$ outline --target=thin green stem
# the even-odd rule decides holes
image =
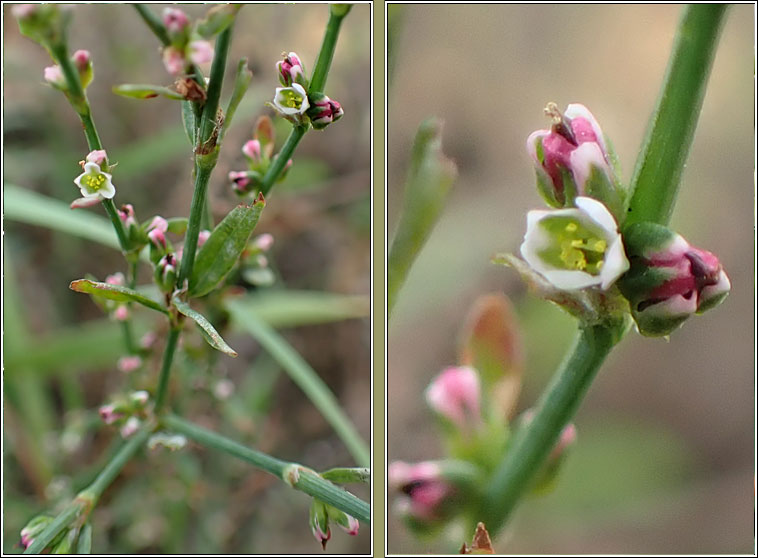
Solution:
[[[679,186],[681,176],[693,139],[695,130],[705,94],[707,81],[713,61],[727,5],[723,4],[693,4],[684,8],[656,109],[651,118],[643,145],[638,157],[630,187],[631,195],[625,226],[637,222],[650,221],[666,225],[671,217]]]
[[[296,147],[305,134],[308,129],[307,126],[293,126],[293,127],[285,143],[268,169],[262,180],[261,191],[265,197],[269,192],[283,171],[287,163],[290,159]]]
[[[177,344],[181,330],[180,328],[174,326],[169,332],[166,347],[164,351],[163,359],[155,401],[155,409],[156,413],[160,412],[166,401],[171,368]]]
[[[612,330],[600,326],[587,327],[581,330],[573,351],[563,363],[536,405],[534,418],[526,425],[518,429],[514,434],[505,457],[490,479],[480,517],[491,533],[497,532],[509,517],[520,497],[528,487],[532,478],[553,447],[563,429],[573,416],[606,357],[618,338]]]
[[[309,94],[323,92],[334,53],[342,21],[346,14],[337,14],[330,8],[330,14],[322,44],[316,61],[309,85]]]
[[[115,204],[112,199],[103,199],[101,203],[112,223],[122,250],[125,253],[129,251],[130,247],[130,243],[127,234],[117,210]]]
[[[86,488],[60,512],[44,531],[35,537],[31,545],[25,550],[23,554],[40,554],[59,533],[90,512],[93,506],[102,495],[106,488],[110,485],[133,455],[142,447],[152,431],[152,426],[145,425],[126,442],[106,465],[93,482]]]
[[[294,463],[287,462],[242,445],[237,442],[185,420],[175,415],[169,414],[162,418],[163,426],[184,435],[205,446],[225,452],[277,477],[293,487],[335,507],[364,522],[370,522],[370,506],[352,494],[324,479],[312,470]]]
[[[163,23],[156,15],[142,4],[133,4],[134,7],[145,22],[164,46],[168,46],[170,43],[170,39]]]
[[[202,113],[197,142],[195,149],[196,165],[195,186],[191,206],[188,226],[178,280],[179,285],[183,285],[184,281],[191,276],[196,253],[198,237],[203,219],[206,214],[206,202],[208,183],[212,172],[215,167],[218,151],[212,137],[215,129],[218,134],[216,117],[233,25],[229,25],[217,38],[214,59],[212,64],[207,98]],[[208,141],[214,144],[208,146]]]

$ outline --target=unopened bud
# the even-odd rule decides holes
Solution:
[[[259,140],[254,139],[246,142],[242,149],[243,154],[250,159],[252,164],[259,164],[261,160],[261,145]]]
[[[480,407],[481,393],[480,380],[477,371],[470,367],[464,366],[460,367],[449,367],[436,377],[428,387],[425,393],[427,402],[432,409],[441,416],[453,423],[458,429],[470,431],[481,424],[481,412]]]
[[[174,8],[164,8],[162,20],[169,34],[175,37],[181,34],[188,28],[189,20],[186,14],[181,10]]]
[[[59,65],[54,65],[44,68],[44,78],[47,83],[59,90],[66,91],[68,88],[65,78]]]
[[[128,438],[132,436],[140,428],[141,422],[137,417],[131,416],[120,429],[120,433],[123,438]]]
[[[72,60],[78,72],[82,88],[86,89],[93,79],[93,66],[91,60],[90,52],[86,50],[76,50],[72,56]]]
[[[190,42],[188,46],[189,57],[192,62],[199,65],[212,62],[214,54],[214,49],[208,41],[202,40],[196,40]]]
[[[276,64],[277,71],[280,82],[286,87],[291,86],[294,82],[307,87],[307,81],[305,77],[305,72],[304,67],[297,54],[291,51],[289,54],[284,54],[284,59]]]
[[[110,425],[124,417],[123,413],[117,411],[115,405],[111,404],[107,404],[109,405],[104,405],[99,408],[99,414],[101,418],[106,424]]]
[[[121,357],[117,362],[117,369],[124,373],[128,373],[133,371],[139,368],[142,364],[142,360],[139,356],[133,355]]]
[[[318,93],[311,96],[309,100],[311,105],[307,112],[314,129],[322,129],[341,118],[344,113],[339,102],[332,100],[324,94]]]
[[[163,292],[169,293],[173,291],[175,287],[177,274],[177,261],[173,253],[168,253],[160,259],[155,269],[154,278],[156,283]]]
[[[309,515],[310,517],[310,524],[313,535],[325,551],[327,543],[331,536],[331,532],[329,526],[329,517],[326,504],[314,498],[311,503]]]
[[[177,48],[172,46],[170,46],[163,49],[163,61],[165,69],[173,76],[178,76],[183,73],[186,63],[183,52]]]

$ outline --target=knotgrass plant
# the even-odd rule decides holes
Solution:
[[[103,423],[118,426],[123,442],[117,445],[88,485],[57,512],[34,516],[20,533],[23,552],[89,553],[94,530],[90,516],[104,493],[145,447],[179,450],[191,441],[238,458],[312,498],[310,530],[324,548],[331,535],[330,525],[338,524],[354,536],[360,523],[370,522],[369,504],[337,484],[369,483],[369,449],[328,387],[300,355],[267,322],[265,308],[256,308],[236,284],[241,279],[252,289],[276,280],[266,257],[273,240],[270,234],[252,235],[276,184],[288,173],[296,147],[309,130],[323,130],[343,116],[342,106],[324,93],[342,22],[352,6],[331,4],[322,44],[309,78],[297,53],[284,54],[276,68],[282,87],[277,88],[270,106],[292,124],[284,145],[275,154],[275,127],[269,116],[260,117],[251,138],[243,147],[249,170],[229,172],[230,186],[241,202],[215,224],[208,197],[209,182],[218,161],[225,135],[253,77],[245,59],[239,61],[228,102],[221,103],[228,55],[240,5],[219,5],[193,23],[182,10],[167,8],[159,18],[147,7],[134,4],[134,8],[160,42],[163,63],[173,82],[171,86],[131,84],[113,86],[114,94],[143,99],[162,97],[159,101],[176,107],[189,143],[194,189],[188,217],[166,219],[158,215],[140,223],[135,216],[147,209],[122,203],[119,189],[123,166],[112,160],[101,140],[86,92],[94,73],[90,52],[81,49],[70,55],[69,28],[73,14],[68,5],[16,5],[13,10],[22,33],[45,48],[55,64],[45,69],[45,82],[63,93],[80,119],[89,151],[81,163],[83,172],[73,180],[83,196],[71,203],[72,215],[61,215],[60,203],[11,186],[10,218],[42,225],[53,221],[56,227],[121,250],[126,267],[101,281],[89,276],[70,282],[71,290],[91,295],[93,301],[120,324],[125,354],[117,363],[120,370],[140,379],[141,389],[115,395],[98,410]],[[185,418],[180,411],[188,404],[175,396],[188,391],[175,388],[189,377],[175,375],[180,353],[190,369],[214,368],[219,358],[238,357],[219,332],[230,318],[251,335],[298,384],[342,440],[357,465],[319,473],[306,466],[253,449]],[[318,321],[365,315],[365,300],[347,297],[302,296],[292,293],[289,310]],[[155,331],[137,341],[135,323],[141,307],[162,315],[165,344],[160,359],[149,358],[159,343]],[[84,209],[99,205],[104,209],[116,237]],[[153,285],[138,285],[140,264],[152,266]],[[199,346],[188,342],[190,322],[194,322],[206,344]],[[184,237],[180,248],[173,247],[171,237]],[[207,79],[201,68],[211,65]],[[286,308],[288,295],[279,300]]]

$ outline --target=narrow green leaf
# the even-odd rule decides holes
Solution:
[[[240,310],[253,312],[262,320],[271,326],[277,328],[292,327],[305,325],[326,323],[348,319],[366,317],[370,315],[370,300],[369,296],[349,295],[310,291],[279,290],[275,291],[268,289],[238,299],[230,300],[228,304],[238,306]]]
[[[316,372],[284,338],[252,312],[243,310],[233,304],[228,304],[226,307],[234,321],[258,341],[265,350],[278,362],[291,378],[303,391],[344,443],[358,465],[367,467],[371,461],[369,449],[344,411],[336,397]]]
[[[174,305],[180,313],[193,320],[200,328],[204,338],[214,348],[232,357],[236,357],[237,353],[228,345],[207,319],[201,314],[190,307],[189,304],[181,300],[177,297],[173,297],[172,301]]]
[[[371,477],[371,472],[369,468],[361,467],[357,468],[334,468],[321,473],[320,472],[321,477],[332,482],[340,484],[357,483],[370,483]]]
[[[260,194],[258,198],[251,206],[241,205],[234,208],[218,225],[213,231],[198,253],[194,263],[193,272],[189,282],[189,296],[194,297],[203,296],[215,288],[234,266],[245,247],[257,223],[265,204],[264,197]]]
[[[195,132],[196,128],[195,123],[195,116],[192,102],[188,101],[183,101],[181,104],[181,110],[183,127],[188,140],[191,146],[195,146]]]
[[[127,97],[142,99],[154,98],[160,96],[174,100],[185,100],[184,96],[169,88],[162,86],[143,84],[123,84],[112,87],[113,93]]]
[[[417,131],[411,156],[411,163],[406,184],[402,212],[390,250],[387,263],[387,298],[388,312],[392,311],[398,292],[403,284],[413,262],[429,236],[441,213],[449,190],[458,172],[453,162],[443,155],[441,148],[441,121],[432,118],[423,122]]]
[[[203,37],[207,39],[221,32],[232,24],[237,13],[241,9],[241,5],[225,4],[227,5],[217,6],[209,10],[204,18],[197,23],[196,31]]]
[[[92,536],[92,528],[90,523],[87,523],[81,528],[77,542],[76,549],[76,554],[91,554]]]
[[[220,134],[219,143],[223,140],[224,136],[232,121],[234,115],[247,90],[252,78],[252,72],[247,65],[247,58],[242,58],[238,64],[235,80],[234,88],[226,110],[224,123]]]
[[[97,296],[119,302],[135,302],[168,315],[168,310],[159,303],[145,296],[134,290],[121,286],[101,282],[97,282],[86,279],[81,279],[71,282],[70,287],[74,291]]]

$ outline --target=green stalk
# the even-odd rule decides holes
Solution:
[[[618,339],[610,329],[600,326],[587,327],[581,330],[573,351],[563,363],[536,405],[534,418],[528,425],[520,427],[514,434],[505,457],[490,479],[480,516],[491,533],[497,532],[509,517],[520,497],[529,486],[529,481],[552,449],[565,425],[570,421],[607,355]]]
[[[62,531],[84,516],[84,520],[106,488],[110,485],[133,455],[142,447],[152,431],[151,427],[144,426],[125,443],[104,468],[91,485],[85,489],[61,511],[42,533],[38,535],[24,552],[24,554],[40,554],[51,541]]]
[[[133,4],[134,7],[145,22],[164,46],[168,46],[171,43],[166,29],[161,20],[142,4]]]
[[[262,180],[261,191],[265,197],[273,186],[273,185],[280,176],[296,147],[309,128],[306,126],[293,126],[292,130],[289,135],[284,145],[277,155],[275,159],[269,167],[265,175]]]
[[[214,59],[212,64],[206,102],[203,108],[197,143],[195,148],[196,166],[195,187],[192,201],[181,266],[178,278],[178,284],[182,285],[190,276],[193,268],[198,237],[203,217],[206,212],[206,198],[209,179],[215,166],[218,153],[215,143],[209,146],[205,145],[210,141],[216,127],[216,117],[233,25],[229,25],[217,38]]]
[[[155,409],[156,413],[160,412],[166,400],[171,367],[174,355],[181,330],[180,328],[176,327],[170,330],[167,341],[166,347],[164,352],[158,387],[155,399]]]
[[[637,160],[630,188],[631,197],[625,227],[635,222],[650,221],[665,225],[669,222],[677,195],[681,176],[692,143],[697,122],[705,94],[707,81],[715,54],[719,36],[727,8],[727,4],[693,4],[684,8],[657,107],[652,115],[643,145]]]
[[[225,452],[251,464],[256,467],[275,476],[301,491],[339,509],[361,521],[370,523],[370,508],[368,504],[345,490],[324,479],[312,470],[294,463],[287,462],[242,445],[232,440],[185,420],[178,416],[169,414],[161,419],[166,428],[184,435],[203,445]]]
[[[330,7],[330,14],[322,44],[316,61],[308,89],[310,94],[323,92],[334,53],[342,21],[347,13],[336,13]]]

